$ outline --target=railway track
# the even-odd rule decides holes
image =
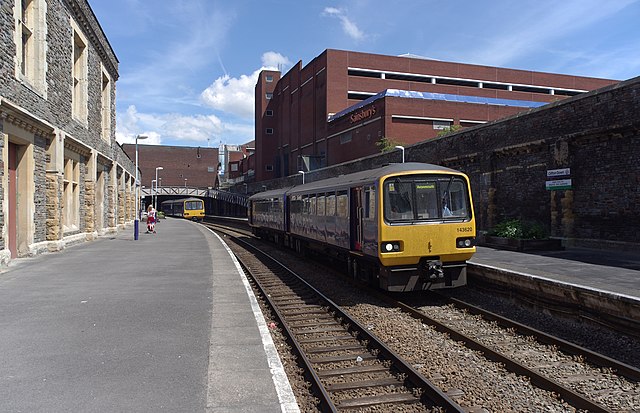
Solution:
[[[242,243],[242,249],[233,249],[236,256],[256,287],[272,309],[308,373],[307,377],[320,401],[321,411],[337,411],[378,406],[386,411],[431,411],[464,412],[462,408],[401,358],[342,309],[277,260],[234,238],[234,242]]]
[[[450,305],[439,308],[418,303],[400,303],[379,292],[368,292],[391,305],[396,306],[421,322],[442,332],[471,349],[482,353],[487,359],[503,364],[508,371],[528,378],[536,386],[558,395],[576,409],[598,412],[619,411],[634,411],[640,408],[640,370],[565,341],[456,300],[451,300]]]
[[[509,371],[529,378],[536,386],[557,394],[573,406],[593,412],[605,412],[640,408],[640,370],[628,365],[527,326],[453,298],[445,298],[451,304],[443,311],[434,309],[430,306],[420,306],[415,303],[391,301],[412,316],[463,343],[469,348],[483,353],[488,359],[502,363]]]

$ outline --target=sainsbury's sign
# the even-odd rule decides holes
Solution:
[[[368,107],[370,108],[360,110],[360,111],[353,113],[350,117],[350,123],[355,123],[369,118],[375,115],[376,114],[376,110],[375,106]]]

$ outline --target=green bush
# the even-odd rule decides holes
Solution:
[[[488,232],[488,235],[498,236],[507,238],[528,239],[547,239],[547,234],[541,224],[526,222],[516,219],[512,219],[510,220],[504,221],[496,225],[492,230]]]

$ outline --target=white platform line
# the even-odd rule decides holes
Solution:
[[[211,231],[220,241],[230,256],[241,278],[250,301],[253,313],[259,329],[264,349],[267,356],[267,360],[272,374],[272,378],[277,392],[281,407],[282,413],[299,413],[300,411],[294,394],[272,338],[261,311],[259,305],[246,276],[235,256],[223,239],[215,232]]]

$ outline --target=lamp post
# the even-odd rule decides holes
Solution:
[[[158,210],[157,209],[157,203],[158,185],[158,170],[162,170],[164,168],[161,166],[159,166],[155,168],[155,173],[156,181],[155,179],[156,184],[155,191],[154,205],[154,209]]]
[[[395,145],[395,149],[397,149],[401,150],[402,154],[402,163],[406,162],[405,161],[405,148],[402,146],[398,146],[400,145],[396,146]]]
[[[302,184],[305,184],[305,172],[301,170],[299,170],[298,173],[300,173],[302,176]]]
[[[138,240],[139,236],[139,220],[140,216],[139,195],[139,181],[138,158],[138,140],[148,139],[148,136],[144,135],[136,135],[135,142],[135,167],[136,171],[135,186],[135,207],[134,232],[134,240]]]
[[[154,188],[157,188],[157,180],[153,179],[152,178],[151,185],[151,192],[152,200],[151,205],[153,205],[155,209],[155,196]]]

